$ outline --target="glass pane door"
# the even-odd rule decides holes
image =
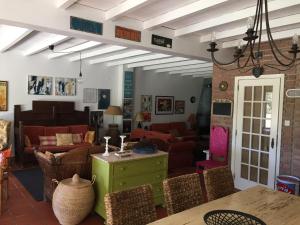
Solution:
[[[274,83],[270,78],[270,82],[265,78],[263,82],[258,80],[251,81],[240,81],[238,97],[238,103],[237,130],[237,150],[237,162],[235,174],[242,188],[250,187],[258,184],[270,186],[274,183],[276,155],[275,144],[277,132],[278,115],[279,86],[274,87]],[[277,94],[275,90],[278,90]]]

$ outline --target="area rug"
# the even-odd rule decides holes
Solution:
[[[41,169],[39,168],[29,168],[31,169],[17,170],[12,172],[13,174],[20,182],[32,196],[36,201],[42,201],[43,199],[43,174]]]

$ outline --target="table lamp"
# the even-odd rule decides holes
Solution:
[[[114,118],[115,116],[119,116],[123,115],[120,106],[109,106],[105,112],[104,113],[104,114],[113,116],[113,123],[111,124],[109,124],[109,128],[107,132],[106,131],[106,136],[110,136],[111,137],[110,142],[110,144],[115,146],[119,146],[120,142],[119,138],[120,132],[118,126],[118,124],[115,124]]]
[[[138,128],[142,128],[142,123],[144,120],[144,118],[143,113],[140,112],[136,114],[135,121],[138,122]]]
[[[119,116],[123,115],[120,106],[109,106],[105,112],[103,113],[105,114],[114,116],[113,117],[113,125],[114,123],[114,118],[115,116]]]

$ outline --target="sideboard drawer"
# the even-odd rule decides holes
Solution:
[[[161,184],[162,186],[162,181],[166,178],[166,174],[164,170],[149,174],[144,174],[139,176],[123,178],[114,178],[113,183],[113,191],[119,191],[128,189],[132,187],[138,186],[144,184]],[[155,186],[153,191],[156,192],[156,188],[159,189],[157,188],[159,187]]]
[[[167,167],[167,157],[155,157],[146,159],[127,162],[121,162],[114,165],[113,170],[113,176],[118,178],[125,177],[137,176],[142,174],[155,172],[156,171],[165,170]]]

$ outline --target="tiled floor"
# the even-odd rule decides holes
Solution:
[[[19,182],[13,175],[10,175],[9,180],[9,199],[4,209],[3,213],[0,217],[0,224],[3,225],[59,225],[59,224],[52,210],[51,204],[47,202],[39,202],[35,201],[23,186]],[[99,216],[95,214],[92,214],[85,219],[80,225],[103,225],[103,219]],[[166,216],[166,211],[162,208],[157,208],[158,219]]]

